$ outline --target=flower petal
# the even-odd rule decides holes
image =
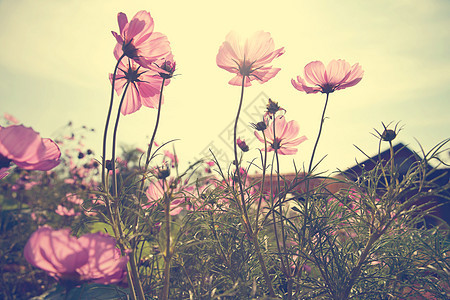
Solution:
[[[347,79],[350,73],[351,67],[350,69],[350,64],[344,60],[332,60],[328,65],[326,70],[326,74],[325,75],[327,83],[332,86],[336,86]]]
[[[123,33],[123,29],[124,31],[125,26],[128,22],[127,15],[121,12],[119,12],[117,17],[118,19],[119,31],[122,36]]]
[[[305,79],[307,82],[313,85],[318,85],[322,86],[328,82],[326,82],[325,73],[325,68],[324,64],[320,61],[313,61],[306,65],[304,69]]]

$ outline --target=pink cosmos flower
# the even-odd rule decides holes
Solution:
[[[266,65],[270,64],[274,58],[278,57],[284,53],[284,48],[274,50],[275,46],[270,33],[259,31],[255,33],[242,44],[239,37],[236,32],[232,31],[226,36],[226,40],[221,46],[217,55],[216,60],[218,66],[237,75],[228,82],[232,85],[241,86],[244,75],[245,79],[244,86],[250,86],[252,80],[256,80],[263,84],[275,76],[281,69]]]
[[[306,81],[299,76],[297,76],[297,81],[293,79],[291,81],[292,84],[297,90],[305,92],[308,94],[320,92],[328,94],[338,90],[353,86],[360,82],[364,73],[361,67],[358,63],[352,66],[344,60],[332,60],[326,68],[321,61],[313,61],[306,65],[304,69],[304,77]],[[308,87],[307,83],[313,85]]]
[[[28,170],[36,170],[47,171],[57,166],[60,162],[61,153],[56,143],[47,138],[42,139],[37,132],[30,128],[20,125],[14,125],[6,127],[0,127],[0,170],[4,170],[9,167],[11,162],[15,163],[20,168]]]
[[[284,155],[291,155],[297,153],[297,149],[293,147],[298,145],[308,139],[304,136],[302,136],[297,138],[299,131],[299,127],[298,123],[294,120],[288,122],[287,123],[283,115],[274,119],[267,127],[264,131],[268,145],[268,152],[272,151],[277,150],[277,153]],[[258,140],[264,143],[264,138],[260,136],[256,130],[254,133]],[[274,137],[273,126],[273,122],[275,122],[275,140]],[[260,150],[264,151],[264,148]]]
[[[118,42],[114,50],[114,54],[117,60],[124,54],[137,62],[142,66],[146,68],[151,68],[153,63],[157,60],[169,54],[170,50],[170,46],[167,37],[161,33],[153,32],[154,26],[153,20],[149,12],[141,10],[137,13],[129,23],[126,14],[122,13],[118,13],[118,21],[120,32],[119,34],[113,31],[111,32]]]
[[[70,229],[55,230],[47,226],[43,226],[33,233],[24,248],[24,256],[28,262],[34,266],[44,270],[56,279],[73,281],[81,283],[86,282],[91,282],[105,284],[120,282],[125,277],[128,257],[121,257],[120,250],[116,248],[116,241],[111,237],[103,233],[86,234],[78,239],[70,234]]]
[[[128,256],[122,257],[118,248],[116,248],[116,242],[114,238],[104,233],[96,232],[98,233],[91,233],[81,236],[78,240],[83,247],[88,250],[88,259],[87,264],[83,265],[79,270],[81,278],[88,278],[92,282],[103,284],[108,284],[120,282],[125,278],[128,260]]]
[[[146,195],[149,202],[142,207],[145,209],[155,205],[159,202],[164,203],[162,199],[164,198],[164,191],[168,192],[169,187],[166,181],[160,180],[156,182],[151,182],[146,192]],[[171,199],[170,208],[170,215],[178,215],[183,209],[184,198],[177,198],[176,191],[174,191],[171,196],[176,198]]]
[[[74,208],[69,209],[61,205],[58,205],[57,210],[56,208],[55,213],[61,216],[79,216],[81,213],[78,212],[77,214],[74,209]]]
[[[115,89],[118,95],[122,93],[126,84],[129,83],[121,109],[121,113],[125,115],[133,113],[140,109],[142,105],[152,108],[158,108],[160,91],[162,80],[158,73],[142,67],[132,60],[129,59],[125,64],[122,60],[119,64],[119,68],[116,75]],[[113,81],[113,74],[110,74],[110,80]],[[169,84],[170,81],[166,80],[165,85]]]
[[[67,201],[71,202],[77,205],[79,205],[83,204],[84,200],[80,198],[75,194],[71,193],[66,193],[66,197]]]

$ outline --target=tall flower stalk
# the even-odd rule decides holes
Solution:
[[[314,146],[311,156],[311,157],[308,169],[308,173],[310,173],[312,169],[312,166],[314,157],[316,150],[321,134],[324,122],[325,122],[325,114],[328,102],[329,93],[326,93],[326,99],[324,107],[321,118],[318,135],[316,140]]]
[[[361,81],[364,72],[359,64],[355,64],[352,66],[344,60],[333,60],[325,67],[321,61],[313,61],[306,65],[304,69],[304,79],[298,75],[296,79],[291,80],[292,85],[298,90],[310,94],[321,92],[326,94],[326,100],[322,114],[318,136],[315,143],[308,169],[308,173],[310,173],[312,169],[313,161],[325,118],[325,112],[327,107],[329,94],[337,90],[344,89],[355,85]]]
[[[119,206],[119,199],[117,183],[116,165],[115,164],[116,156],[115,152],[116,148],[116,142],[118,126],[119,123],[122,106],[127,93],[128,88],[131,82],[130,81],[126,83],[119,106],[113,133],[112,151],[111,168],[112,176],[113,180],[112,185],[112,199],[114,199],[116,205],[112,211],[110,204],[108,209],[111,210],[110,220],[112,224],[113,230],[119,246],[123,254],[127,252],[123,239],[124,235],[123,232]],[[128,253],[129,259],[128,272],[127,274],[131,289],[132,298],[136,299],[145,299],[142,285],[139,278],[139,274],[135,258],[135,253],[133,250]]]
[[[114,69],[113,76],[114,80],[112,80],[111,94],[110,99],[110,104],[108,110],[105,126],[103,137],[102,158],[102,185],[105,192],[108,190],[105,173],[106,173],[106,146],[107,136],[112,109],[114,101],[114,97],[115,85],[116,80],[115,80],[118,68],[120,63],[125,56],[124,53],[117,61],[116,65]]]
[[[165,244],[164,263],[164,278],[163,287],[162,291],[161,298],[165,300],[169,299],[170,275],[170,268],[172,256],[171,238],[170,225],[171,220],[170,211],[171,196],[165,188],[167,185],[165,177],[163,180],[164,200],[164,219],[165,229],[164,227],[166,238]]]
[[[241,212],[245,229],[252,239],[259,262],[263,272],[270,296],[274,297],[275,293],[273,289],[272,282],[268,273],[259,245],[257,227],[253,230],[248,214],[240,172],[240,164],[237,153],[237,127],[242,106],[244,91],[244,87],[250,86],[252,80],[256,80],[262,83],[266,82],[275,76],[281,70],[267,65],[275,58],[285,53],[283,48],[275,50],[274,43],[269,33],[260,31],[255,33],[252,37],[246,40],[244,44],[240,44],[240,38],[235,32],[231,32],[227,35],[226,40],[220,47],[216,60],[218,66],[237,75],[228,82],[231,85],[241,86],[241,94],[237,113],[234,126],[233,143],[234,154],[235,174],[239,187],[238,195],[236,201]]]
[[[131,241],[131,251],[127,251],[124,239],[123,226],[120,213],[120,207],[119,194],[116,171],[116,145],[118,126],[120,118],[120,114],[127,115],[139,110],[142,105],[149,107],[160,107],[162,103],[162,94],[158,93],[160,81],[164,86],[164,80],[157,76],[155,71],[149,70],[153,63],[170,54],[170,47],[167,38],[162,34],[153,32],[154,24],[150,13],[145,11],[139,11],[129,23],[127,17],[123,12],[118,14],[119,33],[112,32],[117,42],[114,52],[117,62],[113,72],[110,76],[112,86],[110,106],[108,111],[103,140],[102,175],[102,185],[105,192],[105,200],[109,220],[122,253],[129,252],[129,268],[128,277],[131,290],[131,297],[141,299],[145,298],[138,271],[135,254],[135,244]],[[122,96],[119,106],[113,133],[111,165],[106,166],[106,144],[108,128],[113,104],[114,90]],[[112,195],[109,194],[109,186],[106,173],[107,166],[112,173]],[[123,63],[124,56],[128,58],[127,64]],[[111,205],[111,199],[115,204],[113,208]],[[160,102],[155,102],[158,97]]]

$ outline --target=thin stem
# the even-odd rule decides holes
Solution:
[[[122,230],[122,223],[119,212],[118,206],[120,202],[118,198],[117,179],[115,160],[116,160],[116,143],[118,126],[120,118],[121,110],[126,93],[130,83],[128,81],[123,91],[123,94],[119,106],[115,124],[113,133],[112,156],[111,163],[112,167],[113,187],[113,198],[117,198],[115,200],[116,204],[115,211],[116,222],[114,222],[118,227],[120,238],[120,244],[122,244],[123,231]],[[138,299],[145,299],[142,285],[140,281],[135,257],[135,252],[133,248],[129,254],[131,277],[130,277],[133,281],[129,284],[134,287],[135,292],[137,292]]]
[[[107,176],[106,171],[106,145],[108,129],[111,115],[112,111],[113,102],[114,98],[115,84],[118,67],[121,61],[125,57],[124,53],[118,60],[115,66],[112,79],[112,83],[110,100],[110,104],[107,115],[103,138],[102,161],[102,186],[106,194],[105,199],[105,205],[106,203],[108,217],[115,234],[116,240],[119,237],[117,233],[115,220],[113,214],[109,197],[110,196],[109,192]],[[132,289],[132,297],[134,300],[134,292]]]
[[[156,134],[159,124],[161,109],[162,102],[163,90],[165,82],[165,78],[164,77],[161,85],[160,94],[159,100],[158,109],[155,127],[149,145],[147,152],[146,163],[145,167],[145,171],[147,171],[151,156],[150,156],[152,148]]]
[[[259,217],[259,215],[263,199],[264,188],[265,180],[265,176],[267,160],[267,142],[266,137],[264,131],[262,131],[263,136],[264,140],[265,149],[264,150],[264,158],[262,164],[262,169],[263,167],[262,174],[262,179],[260,191],[259,199],[256,216],[255,227],[255,234],[257,234],[261,228],[260,228],[258,223]],[[262,228],[262,223],[261,226]]]
[[[326,95],[326,100],[323,111],[321,119],[321,121],[318,136],[315,143],[312,154],[308,170],[308,174],[310,172],[312,168],[313,160],[318,143],[322,130],[323,124],[325,120],[325,113],[327,106],[329,94],[328,92]]]
[[[135,250],[131,248],[131,252],[129,253],[130,269],[132,274],[134,285],[133,289],[134,288],[140,300],[144,300],[146,298],[145,297],[142,285],[139,274],[136,258]]]
[[[275,298],[275,293],[273,289],[271,280],[269,275],[263,258],[260,249],[257,236],[258,232],[257,227],[254,233],[248,216],[246,204],[245,202],[244,191],[240,174],[240,169],[238,157],[237,152],[237,126],[243,101],[244,90],[245,84],[245,76],[243,76],[241,87],[241,93],[238,110],[235,121],[234,128],[234,138],[233,142],[234,150],[234,157],[236,169],[235,173],[236,175],[239,186],[239,190],[242,204],[240,206],[242,207],[243,221],[244,222],[247,234],[252,238],[258,258],[260,264],[268,287],[270,296]]]
[[[234,160],[236,168],[235,175],[237,178],[238,183],[239,187],[239,192],[241,197],[242,207],[243,213],[245,217],[244,221],[247,232],[251,232],[251,226],[249,221],[248,223],[248,217],[247,212],[244,195],[242,183],[240,173],[240,169],[237,151],[237,126],[243,101],[244,89],[245,80],[245,76],[243,76],[241,89],[241,93],[237,115],[235,120],[234,129],[234,138],[233,142],[234,152]]]
[[[392,141],[389,141],[390,151],[390,161],[391,185],[393,185],[395,175],[394,174],[394,169],[395,165],[394,160],[395,153],[394,152]],[[398,180],[399,179],[395,178],[396,183],[398,186]]]
[[[113,197],[117,197],[118,196],[117,183],[117,178],[115,170],[115,162],[116,156],[115,158],[116,152],[116,143],[117,131],[120,117],[121,109],[126,93],[127,90],[131,82],[127,82],[126,86],[125,86],[121,100],[119,106],[115,124],[113,134],[112,155],[111,163],[112,167],[113,187]]]
[[[159,123],[161,111],[163,92],[164,85],[165,81],[165,78],[163,78],[161,86],[160,91],[159,101],[157,114],[155,127],[153,131],[152,137],[148,146],[145,167],[143,171],[143,175],[140,186],[138,197],[138,205],[140,206],[141,202],[141,198],[144,185],[147,174],[148,166],[150,162],[152,146],[155,138]],[[135,233],[138,229],[138,218],[136,215],[136,219],[134,225]],[[133,250],[135,247],[135,238],[134,238],[131,243]]]
[[[276,222],[276,216],[275,212],[276,208],[275,207],[276,205],[274,196],[273,179],[273,168],[275,156],[275,154],[272,158],[271,168],[270,177],[270,190],[271,208],[273,223],[273,227],[277,249],[280,256],[281,254],[281,250],[278,233]],[[285,269],[284,262],[281,258],[281,264],[283,273],[285,273]]]
[[[342,296],[342,299],[348,299],[351,290],[356,281],[356,280],[360,274],[360,272],[364,263],[367,258],[374,243],[378,240],[381,235],[379,232],[374,232],[370,237],[358,260],[357,265],[351,270],[349,281],[344,292]]]
[[[164,300],[168,299],[169,294],[170,276],[170,271],[171,253],[170,249],[171,245],[170,240],[170,202],[171,198],[165,189],[166,184],[166,180],[164,178],[163,183],[165,207],[164,211],[165,215],[165,223],[166,239],[165,254],[164,258],[165,262],[164,277],[164,284],[161,298]]]
[[[114,96],[115,84],[117,70],[120,62],[125,56],[125,54],[123,54],[118,60],[114,69],[111,92],[110,103],[107,116],[104,133],[103,140],[102,164],[102,183],[103,187],[106,192],[109,190],[106,186],[105,170],[106,168],[105,161],[106,163],[106,145],[107,135],[109,124],[111,114],[112,110]]]
[[[281,234],[282,241],[283,251],[284,252],[280,253],[280,258],[283,263],[283,256],[286,252],[286,238],[284,225],[283,214],[282,205],[283,207],[284,194],[282,197],[280,192],[281,188],[280,179],[280,169],[279,158],[277,150],[275,150],[275,154],[277,165],[277,176],[278,194],[279,212],[280,216]],[[290,274],[288,266],[288,260],[286,256],[286,264],[284,264],[284,269],[285,273],[288,278],[290,277]]]
[[[268,284],[269,293],[271,297],[275,297],[275,292],[274,292],[271,279],[265,264],[259,245],[257,234],[254,234],[253,237],[253,242],[255,246],[255,248],[261,267],[267,286]]]
[[[281,248],[277,234],[275,231],[277,245],[282,268],[284,274],[288,277],[291,274],[288,274],[288,269],[283,259],[283,253],[285,253],[286,248],[285,239],[285,235],[283,218],[282,205],[281,193],[280,174],[279,162],[278,151],[279,143],[276,137],[276,117],[274,114],[272,123],[273,129],[273,143],[272,147],[274,150],[274,157],[276,158],[277,166],[277,190],[278,200],[277,202],[279,206],[279,213],[281,229],[281,235],[283,246],[283,250]],[[275,220],[275,207],[274,205],[273,209],[274,227],[276,231]]]

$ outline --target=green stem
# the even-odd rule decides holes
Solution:
[[[244,215],[244,223],[248,233],[251,228],[250,222],[248,221],[248,217],[246,205],[244,195],[241,177],[240,174],[240,168],[237,151],[237,126],[243,101],[244,89],[245,80],[245,76],[243,76],[242,84],[241,89],[241,93],[237,115],[235,120],[234,129],[234,138],[233,142],[234,152],[234,160],[236,169],[235,171],[235,175],[237,178],[238,183],[239,187],[239,191],[241,198],[242,212]]]
[[[263,167],[262,174],[262,180],[260,190],[259,200],[256,214],[255,229],[255,234],[257,234],[261,228],[260,227],[258,223],[259,217],[259,215],[263,199],[264,188],[265,182],[265,176],[267,160],[267,142],[266,137],[264,131],[262,131],[263,136],[264,140],[265,149],[264,150],[264,158],[262,164],[262,169]],[[263,224],[261,224],[262,228]]]
[[[271,297],[275,297],[275,293],[273,289],[272,282],[272,281],[269,274],[260,249],[258,240],[257,235],[257,233],[255,233],[252,238],[253,238],[253,242],[255,246],[255,248],[261,267],[263,274],[265,280],[269,290],[269,294]]]
[[[280,252],[280,257],[282,264],[282,266],[286,276],[289,280],[290,274],[290,272],[288,266],[289,266],[289,262],[286,256],[286,263],[283,263],[283,255],[286,254],[286,240],[283,216],[283,211],[282,209],[283,205],[284,195],[282,196],[280,190],[281,192],[280,175],[280,167],[278,153],[276,149],[275,150],[275,154],[277,165],[277,177],[278,193],[279,213],[280,217],[281,233],[283,252]]]
[[[275,298],[275,294],[273,289],[271,280],[269,275],[263,258],[260,249],[257,236],[258,233],[257,226],[255,231],[253,232],[251,224],[249,220],[246,203],[244,196],[244,191],[240,174],[240,169],[238,157],[237,152],[237,126],[243,101],[244,90],[245,84],[245,76],[243,76],[241,87],[241,94],[239,104],[234,126],[234,139],[233,143],[234,149],[234,157],[236,169],[235,173],[238,181],[241,200],[241,204],[242,210],[243,220],[246,230],[247,234],[252,238],[258,258],[260,264],[268,287],[270,296]]]
[[[325,120],[325,113],[327,106],[329,94],[328,92],[326,95],[326,100],[323,111],[321,119],[321,121],[318,136],[315,143],[312,154],[308,170],[308,174],[310,172],[312,168],[313,160],[318,143],[319,140],[321,135],[323,124]]]
[[[125,86],[121,100],[119,106],[115,124],[113,134],[112,155],[111,163],[112,167],[113,187],[113,197],[117,197],[118,195],[117,182],[117,178],[115,170],[115,162],[116,156],[115,158],[116,152],[116,143],[117,131],[120,117],[121,109],[126,93],[127,90],[129,86],[130,82],[128,82]],[[118,199],[114,199],[117,201],[118,203]]]
[[[115,85],[117,71],[121,60],[125,57],[124,53],[118,60],[115,66],[113,74],[110,100],[110,104],[107,115],[103,138],[102,159],[102,185],[103,189],[106,194],[105,199],[105,203],[107,208],[107,212],[109,220],[114,231],[115,237],[117,241],[119,237],[116,226],[111,205],[108,183],[106,172],[106,145],[108,129],[111,115],[112,111],[114,97]],[[132,299],[135,299],[133,290],[131,294],[132,295]],[[122,255],[125,253],[123,251]]]
[[[394,155],[395,155],[393,147],[392,141],[389,141],[390,149],[390,161],[391,185],[393,185],[395,175],[394,172],[395,169],[393,168],[395,167],[394,160]],[[396,183],[398,186],[398,180],[399,179],[395,178]]]
[[[121,110],[126,93],[130,84],[128,81],[125,87],[123,93],[119,106],[115,124],[113,133],[112,156],[111,163],[112,167],[113,187],[113,198],[115,198],[116,207],[115,208],[115,215],[116,219],[114,223],[116,224],[118,228],[120,239],[119,245],[121,245],[122,251],[124,251],[124,248],[122,239],[124,235],[122,229],[122,223],[119,212],[119,202],[117,183],[116,167],[115,163],[116,157],[116,146],[117,134],[118,126],[120,118]],[[140,281],[135,257],[135,252],[133,248],[129,255],[130,267],[131,275],[128,279],[132,279],[131,286],[133,286],[135,292],[137,292],[137,299],[144,300],[145,298],[142,285]],[[115,229],[115,233],[117,236],[117,232]]]
[[[165,82],[165,78],[164,77],[161,85],[159,101],[158,109],[155,127],[148,147],[146,160],[145,171],[147,171],[151,156],[150,157],[152,148],[155,138],[156,134],[159,124],[161,109],[162,102],[163,90]]]
[[[163,184],[165,207],[164,211],[165,215],[165,223],[166,239],[165,254],[164,261],[165,259],[164,280],[164,284],[161,298],[164,300],[167,300],[169,295],[170,277],[170,264],[172,255],[170,249],[171,245],[170,240],[170,203],[171,197],[167,193],[165,189],[166,184],[166,180],[164,178]]]
[[[285,253],[286,246],[285,241],[285,237],[283,217],[282,206],[281,192],[280,175],[279,162],[278,151],[279,143],[276,138],[276,117],[274,114],[272,123],[273,129],[273,144],[272,148],[274,149],[274,156],[277,162],[277,189],[278,201],[276,202],[279,206],[280,223],[282,231],[282,237],[283,248],[281,248],[280,242],[278,236],[275,225],[276,223],[275,209],[276,203],[273,207],[274,226],[278,251],[281,263],[283,273],[288,277],[289,276],[287,267],[283,259],[283,253]]]
[[[138,197],[138,204],[140,207],[141,203],[141,197],[143,193],[143,189],[145,181],[147,177],[147,172],[150,161],[151,155],[152,146],[155,138],[159,123],[162,103],[163,90],[165,81],[165,78],[163,78],[161,86],[160,91],[159,101],[157,114],[155,127],[153,132],[152,137],[148,146],[145,167],[143,171],[143,175],[140,186]],[[133,227],[136,233],[138,229],[138,217],[136,216],[134,227]],[[131,244],[133,249],[135,249],[136,244],[136,240],[137,239],[133,238]]]
[[[350,274],[349,281],[344,291],[341,299],[348,299],[351,290],[356,281],[356,280],[360,274],[363,265],[368,256],[373,245],[378,239],[381,235],[379,232],[374,232],[370,237],[358,260],[357,264],[352,270]]]
[[[106,160],[106,145],[107,135],[109,124],[110,119],[112,111],[113,101],[114,97],[115,83],[117,70],[120,62],[125,56],[125,54],[123,54],[118,60],[114,69],[112,84],[110,101],[110,105],[108,111],[106,122],[105,126],[103,139],[102,166],[102,183],[103,187],[106,192],[108,191],[106,184],[105,172],[106,166],[105,164]]]

